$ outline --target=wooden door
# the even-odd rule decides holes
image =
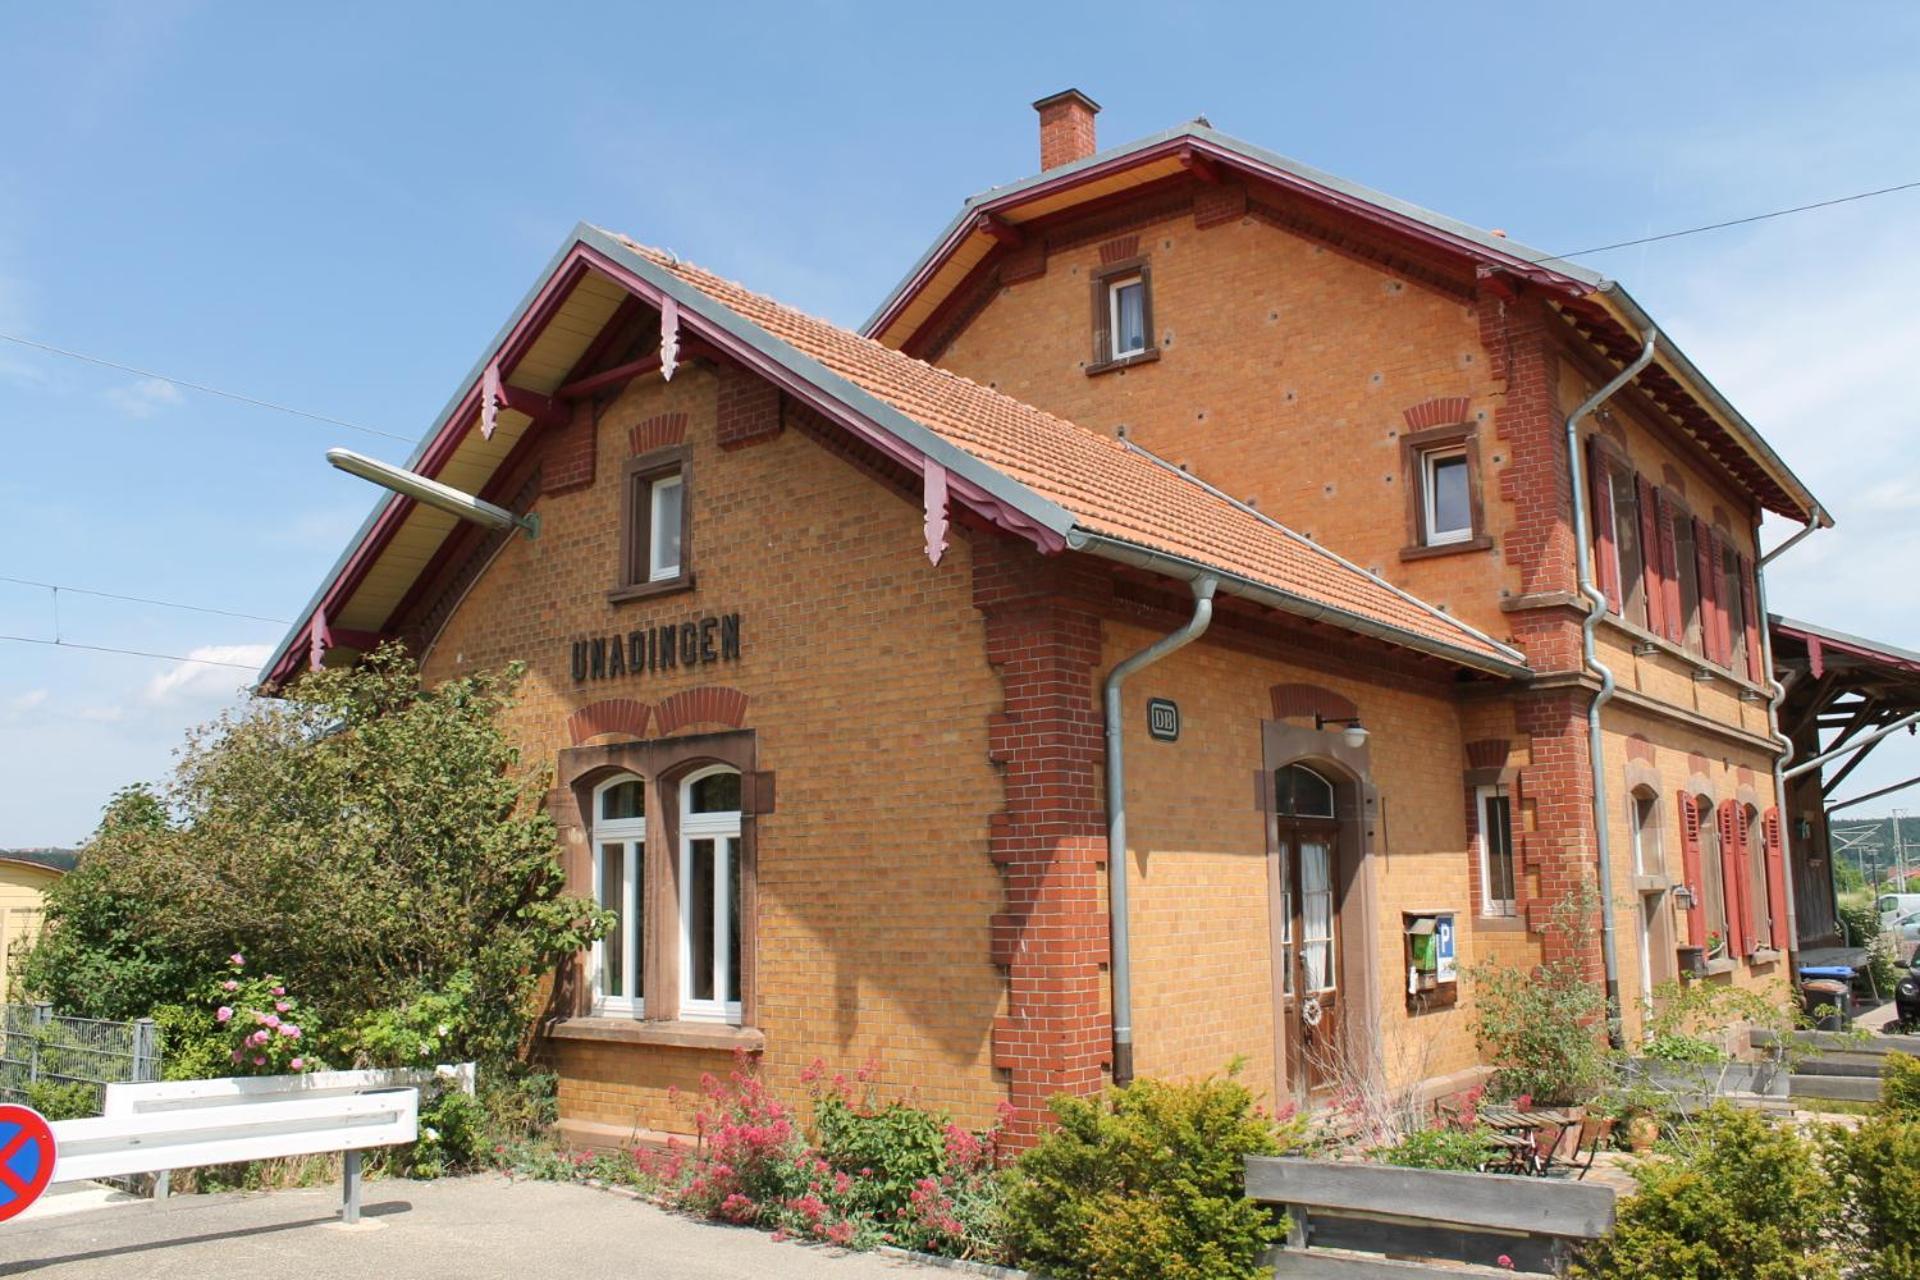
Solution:
[[[1285,877],[1283,938],[1286,952],[1290,1077],[1296,1093],[1311,1096],[1327,1092],[1337,1085],[1341,1067],[1339,1050],[1342,1013],[1340,962],[1340,918],[1337,867],[1337,829],[1331,824],[1297,822],[1283,832],[1283,873]]]

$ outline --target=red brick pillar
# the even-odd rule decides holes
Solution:
[[[1053,597],[1043,564],[1026,548],[976,543],[975,598],[986,617],[987,656],[1003,681],[1003,710],[991,717],[989,755],[1002,770],[1006,805],[990,822],[990,853],[1004,878],[1004,908],[992,921],[992,959],[1007,970],[1007,1011],[993,1029],[992,1064],[1007,1074],[1014,1145],[1029,1145],[1046,1124],[1047,1100],[1056,1093],[1088,1094],[1101,1088],[1110,1055],[1110,1025],[1104,999],[1110,935],[1100,892],[1105,856],[1105,821],[1099,788],[1104,746],[1095,686],[1102,652],[1100,619]]]
[[[1530,738],[1531,763],[1524,771],[1520,788],[1532,810],[1532,827],[1526,834],[1525,864],[1538,878],[1538,892],[1527,905],[1528,925],[1537,929],[1552,923],[1555,907],[1597,880],[1597,848],[1592,815],[1593,794],[1587,721],[1590,692],[1574,688],[1523,695],[1516,701],[1517,728]],[[1544,937],[1542,958],[1550,962],[1578,952],[1588,976],[1598,983],[1604,976],[1597,909],[1582,941],[1554,928]]]

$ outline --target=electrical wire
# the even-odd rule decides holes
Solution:
[[[1860,201],[1884,195],[1920,188],[1920,179],[1882,188],[1742,217],[1592,247],[1565,253],[1527,260],[1531,266],[1689,236],[1710,231],[1751,224],[1799,213]]]
[[[280,625],[291,625],[288,620],[178,602],[24,579],[0,574],[0,582],[50,590],[56,597],[63,592],[156,606],[213,615]]]
[[[83,650],[213,666],[228,667],[252,672],[259,669],[257,664],[243,663],[80,643],[71,641],[0,634],[0,641],[34,644],[65,649]]]
[[[248,395],[139,368],[104,358],[55,346],[13,334],[0,333],[0,340],[87,363],[128,373],[242,403],[408,444],[414,443],[411,438],[327,415],[281,404]]]

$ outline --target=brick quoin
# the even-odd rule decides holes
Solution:
[[[1591,695],[1581,688],[1525,694],[1515,699],[1516,725],[1530,740],[1531,763],[1522,771],[1522,789],[1532,805],[1532,825],[1523,835],[1526,866],[1537,874],[1538,893],[1526,907],[1530,927],[1538,930],[1550,924],[1554,907],[1594,881],[1597,856],[1592,824],[1593,791],[1587,728],[1587,707]],[[1543,937],[1542,958],[1550,963],[1578,952],[1586,976],[1597,982],[1605,976],[1597,931],[1586,947],[1580,948],[1560,930],[1549,930]]]
[[[555,433],[546,446],[540,469],[540,487],[543,494],[556,493],[591,485],[595,478],[596,436],[596,418],[591,406],[583,402],[575,405],[569,422]],[[537,425],[529,430],[542,430]]]
[[[1047,1099],[1057,1093],[1089,1094],[1102,1088],[1110,1058],[1110,1021],[1104,1003],[1110,928],[1101,904],[1101,877],[1105,856],[1105,820],[1098,783],[1103,756],[1102,726],[1094,692],[1103,636],[1099,618],[1050,600],[1051,577],[1028,549],[1010,542],[981,540],[975,560],[974,600],[985,616],[987,660],[1002,681],[1003,706],[989,721],[989,757],[1001,770],[1006,805],[989,823],[989,854],[1002,873],[1005,909],[990,918],[991,955],[1007,972],[1007,1013],[993,1026],[992,1063],[1007,1074],[1011,1142],[1030,1146],[1046,1125]]]
[[[1484,288],[1475,303],[1482,341],[1495,375],[1506,380],[1506,392],[1494,415],[1495,437],[1506,445],[1510,460],[1499,479],[1500,497],[1513,504],[1514,522],[1504,541],[1504,559],[1519,575],[1522,595],[1575,590],[1574,547],[1570,520],[1571,494],[1562,420],[1554,390],[1558,361],[1551,351],[1550,318],[1542,301],[1528,294],[1510,300]]]

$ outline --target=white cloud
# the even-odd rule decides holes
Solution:
[[[180,404],[185,399],[175,384],[156,378],[144,378],[130,385],[111,388],[104,393],[107,399],[129,418],[143,420],[162,410]]]
[[[272,646],[260,644],[202,646],[191,649],[185,657],[202,660],[197,662],[179,661],[149,681],[142,693],[142,698],[148,705],[173,707],[188,703],[221,703],[234,696],[252,682],[249,672],[240,667],[257,669],[272,652]],[[217,663],[241,665],[209,665]]]
[[[17,714],[33,710],[46,703],[50,695],[48,689],[40,688],[25,691],[8,699],[6,704],[8,711]]]

